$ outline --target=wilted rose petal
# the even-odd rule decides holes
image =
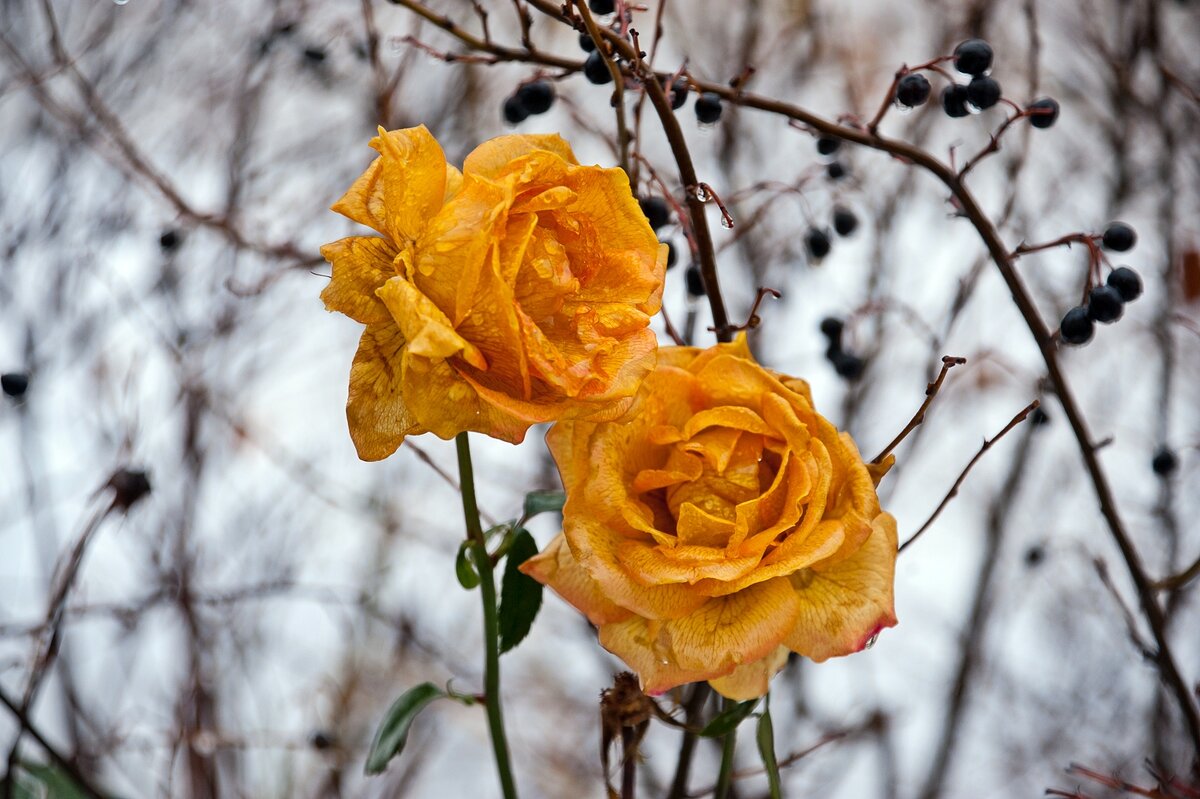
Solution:
[[[897,545],[895,520],[880,509],[875,486],[892,462],[867,467],[852,440],[814,411],[807,383],[765,370],[753,360],[743,338],[705,350],[679,347],[661,349],[658,367],[645,381],[637,415],[622,422],[563,421],[546,435],[567,491],[563,535],[522,568],[551,587],[598,625],[600,642],[638,672],[647,693],[660,693],[687,682],[706,680],[721,694],[740,701],[762,695],[791,651],[818,661],[859,651],[884,627],[894,626],[893,579]]]
[[[327,307],[368,325],[352,370],[347,416],[359,456],[372,461],[391,455],[407,435],[430,432],[446,439],[469,429],[518,443],[532,424],[563,419],[613,420],[629,412],[641,381],[654,366],[658,341],[647,325],[660,306],[666,254],[643,215],[622,170],[579,165],[566,142],[556,135],[505,136],[483,144],[466,158],[462,173],[446,162],[441,148],[424,127],[380,133],[371,145],[381,154],[332,209],[378,232],[383,237],[351,237],[326,245],[321,252],[333,265],[332,279],[322,295]]]

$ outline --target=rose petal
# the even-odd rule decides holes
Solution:
[[[780,646],[764,658],[738,667],[727,676],[710,679],[709,682],[713,689],[726,698],[736,701],[746,701],[763,696],[768,692],[770,679],[783,668],[789,656],[789,651],[786,647]]]
[[[410,282],[401,277],[392,277],[376,293],[387,307],[408,342],[407,353],[411,356],[440,361],[460,354],[469,363],[476,368],[486,370],[489,364],[478,348],[458,334],[445,314]]]
[[[386,235],[398,244],[414,240],[442,205],[446,196],[447,166],[442,148],[423,125],[418,127],[388,132],[381,128],[370,145],[381,154],[331,209]]]
[[[416,418],[404,399],[400,369],[400,353],[406,342],[398,327],[390,321],[368,326],[363,334],[351,368],[346,412],[351,436],[360,458],[367,461],[381,460],[392,454],[401,444],[405,436],[422,432]]]
[[[321,255],[332,264],[332,275],[329,283],[320,295],[328,310],[342,313],[358,322],[369,325],[389,321],[391,317],[382,301],[376,297],[375,291],[396,273],[393,264],[397,249],[388,241],[378,237],[348,237],[321,247]]]
[[[663,629],[664,623],[634,616],[623,621],[600,626],[598,633],[600,644],[606,649],[616,655],[638,674],[642,689],[646,693],[653,696],[661,694],[677,686],[721,676],[734,668],[722,668],[685,669],[669,657]]]
[[[795,626],[801,607],[800,600],[787,578],[776,578],[753,586],[734,594],[710,599],[701,607],[687,616],[665,622],[671,659],[686,669],[716,669],[726,673],[735,667],[761,659],[776,649]]]
[[[630,617],[631,613],[610,601],[600,590],[599,586],[577,562],[572,554],[564,536],[560,534],[552,540],[541,553],[525,561],[519,568],[522,572],[551,588],[570,604],[585,614],[591,623],[598,626],[624,620]]]
[[[464,173],[496,180],[513,170],[513,163],[523,157],[536,152],[544,152],[552,154],[567,164],[573,165],[578,163],[570,147],[562,137],[556,134],[514,134],[495,138],[480,145],[466,157],[464,164]]]
[[[872,636],[882,629],[896,625],[893,601],[893,586],[897,544],[896,520],[889,514],[881,513],[873,522],[871,535],[854,555],[824,567],[819,565],[796,574],[792,580],[800,606],[797,624],[787,635],[784,644],[791,649],[817,662],[862,650]]]

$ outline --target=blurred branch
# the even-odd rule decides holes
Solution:
[[[1184,570],[1174,575],[1157,580],[1152,583],[1153,588],[1157,590],[1168,590],[1172,591],[1180,589],[1199,576],[1200,576],[1200,558],[1199,558]]]
[[[42,734],[33,723],[24,708],[19,706],[0,687],[0,701],[13,715],[19,723],[21,731],[33,738],[55,764],[67,774],[81,792],[90,799],[105,799],[104,795],[91,784],[75,767],[70,760],[60,753]],[[15,781],[15,763],[10,760],[5,777],[5,799],[12,795],[10,792]]]
[[[71,76],[93,118],[99,122],[109,144],[115,148],[120,157],[114,157],[100,148],[96,149],[120,169],[148,183],[188,222],[217,230],[236,248],[252,251],[270,257],[294,262],[295,267],[308,268],[325,262],[321,257],[303,253],[293,243],[267,244],[247,239],[227,216],[201,212],[188,203],[170,180],[152,165],[136,146],[118,118],[101,99],[92,84],[79,69],[63,43],[50,0],[42,0],[43,13],[51,32],[50,41],[56,70],[62,70]],[[91,142],[85,118],[57,102],[43,85],[43,79],[8,38],[0,32],[0,43],[11,64],[28,79],[31,93],[47,113],[76,130],[81,141]]]

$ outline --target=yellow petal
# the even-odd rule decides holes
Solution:
[[[375,294],[376,290],[395,274],[393,263],[396,253],[394,246],[387,240],[377,237],[348,237],[321,247],[321,255],[332,264],[332,276],[330,282],[322,292],[321,297],[328,309],[342,313],[363,324],[382,323],[390,319],[387,309]]]
[[[405,436],[423,432],[405,402],[401,385],[401,354],[405,341],[398,327],[391,321],[368,326],[363,334],[351,368],[347,412],[350,433],[360,458],[369,461],[381,460],[392,454],[401,444]]]
[[[621,658],[639,677],[642,689],[646,693],[653,696],[661,694],[677,686],[721,676],[733,669],[707,668],[698,670],[686,669],[669,657],[669,649],[664,636],[663,623],[634,616],[626,620],[604,625],[599,628],[599,642],[606,649]]]
[[[709,682],[713,689],[726,698],[737,701],[746,701],[763,696],[768,692],[771,678],[783,668],[788,659],[789,651],[786,647],[781,646],[764,658],[738,667],[727,676],[710,679]]]
[[[618,557],[618,548],[635,532],[623,522],[600,521],[586,513],[580,513],[577,499],[568,495],[567,504],[564,508],[564,534],[578,563],[584,568],[605,595],[616,604],[648,619],[668,619],[684,617],[700,608],[708,599],[684,584],[646,584],[638,580]]]
[[[800,599],[787,578],[777,578],[751,586],[735,594],[709,599],[703,606],[687,616],[663,622],[668,634],[671,658],[685,669],[719,669],[726,673],[735,667],[761,659],[776,649],[796,625],[801,606]]]
[[[631,613],[607,599],[584,569],[580,567],[571,553],[564,536],[560,534],[539,554],[525,561],[520,568],[522,572],[551,588],[570,604],[585,614],[591,623],[598,626],[624,620],[630,617]]]
[[[896,521],[890,514],[881,513],[873,522],[871,535],[856,553],[827,567],[818,564],[793,576],[792,581],[800,606],[797,622],[784,641],[789,648],[817,662],[859,651],[882,629],[896,625],[893,601],[893,585],[897,545]]]
[[[479,369],[486,370],[489,364],[478,348],[458,334],[445,314],[410,282],[399,276],[390,279],[377,291],[378,295],[392,315],[407,341],[409,355],[438,360],[443,360],[459,354],[469,363]]]
[[[468,155],[464,163],[464,173],[492,179],[496,179],[513,168],[513,162],[532,153],[543,151],[554,155],[571,165],[577,164],[574,155],[566,141],[556,134],[514,134],[495,138],[483,143]]]

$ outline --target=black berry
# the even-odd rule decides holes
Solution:
[[[589,0],[589,9],[596,14],[605,15],[613,13],[615,9],[615,4],[614,0]]]
[[[309,46],[303,52],[305,59],[313,64],[320,64],[326,59],[327,55],[324,49],[314,46]]]
[[[1109,224],[1103,233],[1102,244],[1105,249],[1122,252],[1130,250],[1136,243],[1136,233],[1132,227],[1125,223],[1117,221]]]
[[[1035,426],[1042,426],[1047,424],[1051,421],[1049,416],[1039,405],[1030,415],[1030,422]]]
[[[822,136],[817,139],[816,145],[818,153],[822,155],[830,155],[837,151],[841,145],[841,139],[829,136]]]
[[[594,51],[586,58],[584,66],[584,73],[586,78],[593,84],[602,85],[612,82],[612,77],[604,58],[599,51]]]
[[[967,98],[972,105],[982,110],[993,107],[1001,99],[1001,88],[998,82],[991,77],[979,76],[972,79],[967,88]]]
[[[671,241],[666,241],[665,243],[668,249],[667,253],[666,268],[669,269],[675,265],[677,261],[677,253],[676,249]]]
[[[161,249],[165,252],[171,252],[177,249],[182,240],[180,233],[174,229],[166,229],[160,236],[159,242]]]
[[[330,748],[333,744],[333,739],[327,732],[321,731],[315,731],[309,737],[309,743],[315,749],[323,751]]]
[[[815,260],[819,260],[828,255],[831,249],[831,241],[828,233],[823,230],[816,228],[811,228],[805,236],[805,245],[811,259]]]
[[[697,118],[701,123],[710,124],[717,122],[720,118],[722,114],[722,104],[720,96],[714,93],[708,92],[704,92],[695,102],[694,107]]]
[[[967,107],[968,91],[966,86],[958,84],[952,84],[944,88],[941,95],[942,106],[946,114],[954,119],[968,116],[970,112]]]
[[[1027,567],[1034,568],[1041,564],[1045,557],[1045,552],[1043,547],[1039,545],[1034,545],[1027,550],[1024,557],[1025,563]]]
[[[1065,343],[1077,345],[1081,345],[1090,340],[1094,332],[1094,324],[1088,313],[1088,309],[1082,306],[1078,306],[1069,310],[1064,316],[1060,324],[1060,336]]]
[[[591,53],[596,49],[595,43],[588,32],[585,32],[579,34],[579,46],[584,52]]]
[[[678,110],[686,103],[689,87],[688,83],[684,78],[679,78],[672,83],[670,88],[669,95],[670,105],[673,110]]]
[[[834,368],[838,375],[850,381],[856,380],[862,376],[865,368],[865,363],[863,359],[853,354],[844,352],[838,352],[834,354],[832,361]]]
[[[539,80],[524,85],[519,88],[516,96],[524,105],[530,114],[542,114],[550,109],[555,99],[555,90],[552,84],[543,80]]]
[[[1059,113],[1059,104],[1051,98],[1042,98],[1027,106],[1026,111],[1030,112],[1029,117],[1030,123],[1033,127],[1041,129],[1050,128],[1057,120]]]
[[[931,92],[931,86],[927,78],[919,74],[907,74],[899,80],[896,90],[896,99],[901,105],[911,108],[919,106],[926,102]]]
[[[5,373],[0,376],[0,389],[4,394],[17,399],[21,398],[26,392],[28,387],[28,376],[23,373]]]
[[[981,39],[969,39],[959,44],[955,49],[953,54],[956,68],[961,72],[975,76],[983,74],[990,68],[993,58],[993,51],[991,46],[985,41]]]
[[[833,226],[838,235],[843,236],[849,236],[857,229],[858,223],[858,217],[850,210],[840,206],[834,208],[833,217]]]
[[[142,470],[126,469],[120,469],[111,475],[108,485],[114,492],[114,506],[127,510],[152,491],[147,472]]]
[[[1132,269],[1126,266],[1120,266],[1113,270],[1107,278],[1107,285],[1115,289],[1125,302],[1130,302],[1138,298],[1142,292],[1142,282],[1138,274]]]
[[[698,266],[694,264],[689,266],[685,273],[686,286],[688,294],[693,297],[705,296],[705,288],[702,274]]]
[[[1109,285],[1101,285],[1091,289],[1088,302],[1088,315],[1092,320],[1107,324],[1117,321],[1123,314],[1124,302],[1118,291]]]
[[[844,321],[836,317],[825,317],[820,324],[820,332],[830,340],[831,345],[840,341],[844,326]]]
[[[670,210],[665,200],[659,197],[647,197],[639,201],[640,206],[643,213],[646,217],[652,229],[657,230],[667,224],[670,220]]]
[[[1152,458],[1151,465],[1154,472],[1161,476],[1167,476],[1174,472],[1178,466],[1178,459],[1175,453],[1168,447],[1164,445],[1157,450]]]
[[[835,181],[844,178],[847,174],[847,168],[839,161],[833,161],[826,165],[826,171],[828,178]]]
[[[503,114],[506,121],[510,124],[515,125],[521,123],[530,115],[530,111],[523,103],[518,95],[512,95],[506,99],[503,105]]]

